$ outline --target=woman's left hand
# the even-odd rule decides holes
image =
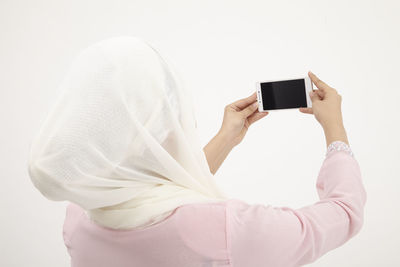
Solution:
[[[259,112],[257,98],[255,91],[253,94],[246,98],[241,99],[234,102],[226,106],[224,113],[223,122],[219,134],[225,138],[227,142],[231,143],[234,146],[238,145],[243,139],[250,125],[262,118],[266,116],[269,112]]]
[[[242,141],[250,125],[268,114],[268,112],[259,112],[257,103],[256,93],[253,93],[251,96],[237,101],[226,106],[222,125],[219,131],[204,148],[204,150],[211,173],[215,174],[227,156],[234,147]]]

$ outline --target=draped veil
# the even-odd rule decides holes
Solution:
[[[69,71],[61,84],[61,93],[31,144],[28,169],[33,184],[46,198],[57,201],[66,200],[76,203],[86,210],[89,217],[100,225],[117,229],[139,228],[158,222],[167,216],[179,205],[197,202],[214,202],[226,199],[215,183],[199,140],[196,127],[196,120],[189,92],[185,91],[180,80],[172,68],[150,44],[140,38],[124,36],[103,40],[88,47],[75,59]]]

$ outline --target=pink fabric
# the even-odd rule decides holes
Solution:
[[[157,267],[232,266],[236,267],[297,266],[313,262],[330,250],[340,246],[360,231],[363,223],[363,211],[366,200],[366,193],[362,183],[360,169],[356,160],[344,151],[334,151],[327,156],[322,165],[316,184],[320,199],[317,203],[298,209],[257,204],[250,205],[238,199],[230,199],[224,202],[187,204],[176,208],[172,214],[161,222],[143,229],[121,230],[110,229],[94,224],[86,215],[83,209],[74,204],[68,204],[63,232],[65,244],[71,257],[71,267]]]

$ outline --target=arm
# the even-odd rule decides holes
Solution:
[[[310,96],[312,103],[312,108],[301,108],[298,110],[304,113],[313,114],[322,127],[324,131],[326,143],[327,146],[334,141],[341,141],[349,145],[346,132],[343,123],[341,108],[342,97],[336,90],[328,85],[311,72],[309,72],[309,76],[312,82],[317,86],[318,90],[314,90],[310,92]]]
[[[214,174],[218,169],[232,149],[242,141],[248,129],[253,123],[266,116],[269,112],[258,112],[258,104],[256,94],[254,92],[251,96],[239,100],[225,107],[223,122],[221,128],[215,137],[214,136],[203,149],[207,159],[211,173]]]
[[[229,142],[229,138],[227,136],[220,132],[218,132],[216,136],[214,136],[204,148],[204,152],[206,156],[209,167],[212,174],[215,174],[218,169],[221,165],[234,146],[233,142]]]
[[[309,76],[318,89],[310,94],[312,102],[312,108],[305,113],[314,114],[324,131],[326,143],[328,150],[319,174],[316,185],[320,201],[312,205],[296,210],[287,210],[297,218],[293,224],[300,222],[302,226],[301,231],[295,231],[293,235],[303,245],[292,253],[292,261],[299,265],[312,262],[328,251],[340,246],[360,231],[363,224],[363,212],[366,201],[366,191],[362,184],[360,168],[351,151],[343,123],[341,108],[341,97],[336,90],[320,80],[317,76],[310,72]]]
[[[316,186],[320,201],[313,204],[297,209],[286,207],[274,207],[262,205],[250,205],[238,202],[229,202],[227,213],[228,242],[233,259],[238,265],[259,266],[298,266],[313,262],[327,252],[342,245],[359,232],[363,224],[363,214],[366,201],[366,193],[362,183],[360,168],[349,147],[346,132],[343,125],[341,109],[341,96],[332,88],[320,80],[314,74],[309,73],[310,78],[318,88],[310,94],[312,102],[312,108],[301,108],[300,112],[313,114],[324,130],[328,150],[317,179]]]
[[[366,200],[366,193],[362,183],[359,165],[349,150],[345,151],[334,150],[328,153],[322,165],[317,179],[316,186],[320,200],[313,204],[297,209],[286,207],[272,207],[259,204],[255,205],[249,205],[243,202],[229,201],[227,215],[229,248],[231,248],[232,261],[238,265],[249,266],[298,266],[313,262],[329,251],[342,245],[359,232],[363,224],[363,211]]]
[[[364,207],[366,202],[366,192],[363,185],[359,165],[349,152],[339,151],[334,150],[328,153],[327,157],[323,163],[317,179],[316,186],[320,201],[312,205],[295,210],[287,209],[288,215],[282,222],[287,224],[287,228],[291,228],[292,234],[291,240],[295,245],[289,254],[293,263],[300,265],[313,262],[327,252],[340,246],[346,242],[359,232],[363,224]]]

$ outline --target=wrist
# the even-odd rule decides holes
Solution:
[[[333,141],[333,142],[329,144],[327,148],[326,155],[327,156],[334,151],[343,151],[349,154],[349,155],[354,157],[352,150],[349,145],[343,142],[339,141]]]
[[[344,126],[342,121],[340,120],[338,121],[332,122],[324,124],[321,124],[322,127],[325,133],[334,132],[344,131]]]
[[[206,157],[210,170],[212,174],[215,174],[218,169],[232,149],[234,147],[224,132],[218,132],[209,142],[203,149],[204,153],[205,153]]]
[[[349,143],[347,138],[347,134],[345,129],[344,126],[339,124],[340,125],[332,125],[329,127],[324,127],[324,131],[325,135],[326,143],[327,146],[333,142],[336,141],[340,141],[344,142],[349,145]]]
[[[233,136],[227,132],[220,129],[214,138],[218,140],[219,140],[219,142],[223,144],[226,148],[231,149],[237,145],[235,142],[235,140],[234,136]]]

